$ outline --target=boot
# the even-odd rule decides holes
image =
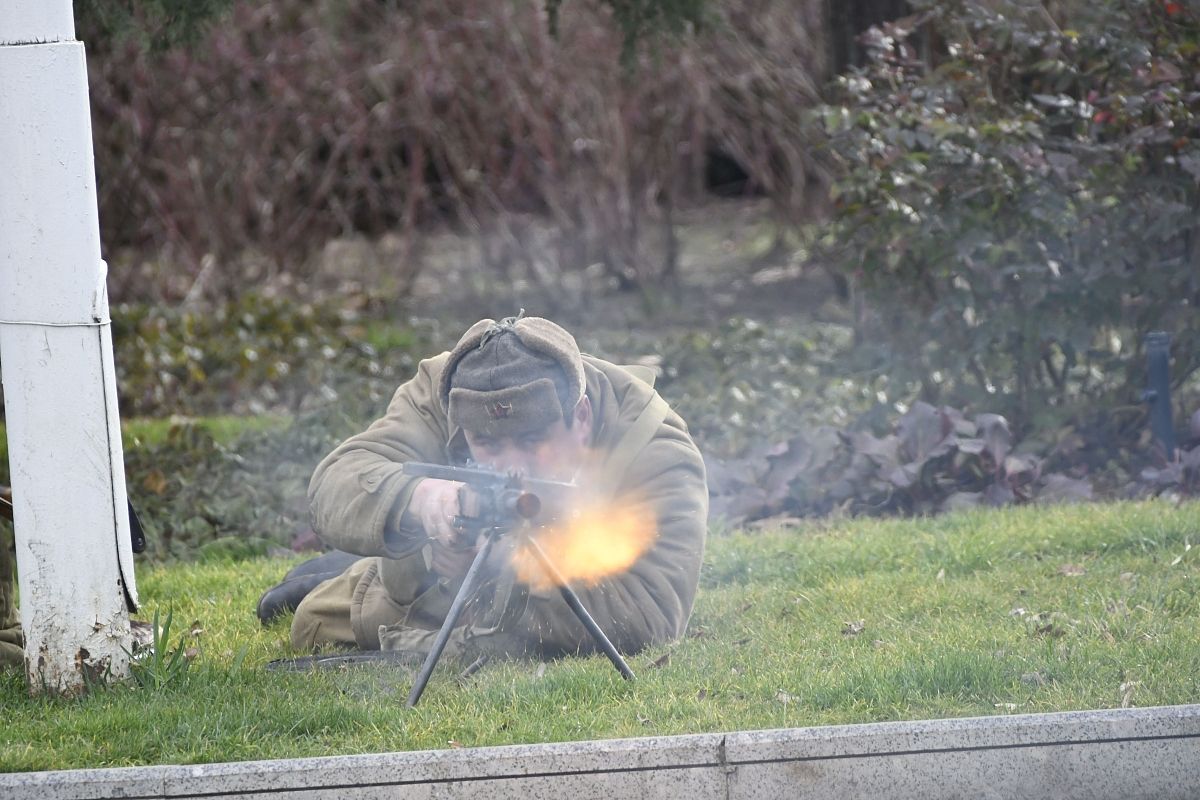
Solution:
[[[317,585],[340,575],[352,564],[359,560],[361,556],[335,550],[302,563],[288,572],[281,583],[270,589],[262,595],[256,609],[256,613],[262,624],[266,625],[283,614],[295,611],[300,603]]]
[[[285,576],[284,581],[297,577],[319,573],[334,573],[335,576],[343,572],[351,565],[364,557],[354,554],[337,550],[333,550],[303,562],[292,569]]]

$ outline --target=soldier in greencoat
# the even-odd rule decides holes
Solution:
[[[618,521],[633,512],[651,528],[641,551],[616,572],[571,580],[583,603],[619,649],[628,653],[682,636],[693,607],[706,534],[708,497],[703,463],[683,421],[654,390],[650,369],[620,366],[581,353],[572,335],[547,319],[524,317],[480,321],[469,329],[452,351],[421,361],[416,376],[396,390],[385,416],[335,449],[317,468],[308,489],[314,530],[341,553],[320,558],[344,572],[299,574],[264,595],[258,614],[265,621],[299,600],[291,630],[292,646],[307,652],[330,646],[427,652],[477,550],[452,523],[470,497],[460,483],[405,475],[401,465],[409,461],[459,465],[470,462],[535,478],[572,482],[586,490],[592,504],[612,511],[592,534],[599,555],[616,542]],[[452,637],[449,652],[546,657],[593,651],[593,642],[556,589],[525,577],[513,561],[513,543],[504,537],[485,565],[487,578]]]
[[[23,641],[16,607],[14,586],[15,572],[15,560],[13,556],[13,541],[11,524],[0,522],[0,668],[11,667],[19,667],[23,665]],[[6,494],[0,486],[0,494]]]

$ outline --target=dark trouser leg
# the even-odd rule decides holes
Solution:
[[[363,557],[335,550],[304,562],[288,572],[283,581],[263,594],[256,609],[257,616],[264,625],[285,613],[294,611],[305,597],[320,583],[340,575]]]

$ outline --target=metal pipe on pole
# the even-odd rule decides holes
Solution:
[[[128,611],[137,601],[130,536],[106,282],[106,266],[101,259],[86,64],[83,44],[75,40],[71,0],[8,0],[0,10],[0,351],[13,499],[17,565],[26,668],[31,692],[70,695],[85,690],[89,678],[126,676],[131,640]]]

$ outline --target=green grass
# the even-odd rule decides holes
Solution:
[[[139,572],[144,618],[173,607],[176,631],[197,620],[201,653],[183,679],[161,690],[117,686],[71,702],[28,698],[20,674],[0,676],[5,723],[0,732],[0,770],[20,770],[240,760],[947,717],[1186,703],[1200,700],[1199,582],[1200,504],[1141,503],[972,512],[929,520],[821,522],[799,530],[719,536],[710,541],[700,594],[688,638],[630,659],[638,681],[626,684],[602,657],[553,662],[492,664],[460,687],[449,664],[440,668],[417,709],[403,709],[412,674],[405,668],[363,668],[307,674],[269,674],[262,664],[286,653],[286,622],[262,631],[252,614],[257,595],[283,573],[287,562],[264,560],[152,567]]]
[[[192,423],[205,430],[219,443],[229,444],[245,433],[275,431],[285,428],[289,421],[288,417],[280,415],[237,416],[233,415],[210,415],[189,419]],[[122,420],[122,433],[126,448],[139,444],[159,444],[166,440],[168,432],[175,421],[169,418],[135,418]]]

